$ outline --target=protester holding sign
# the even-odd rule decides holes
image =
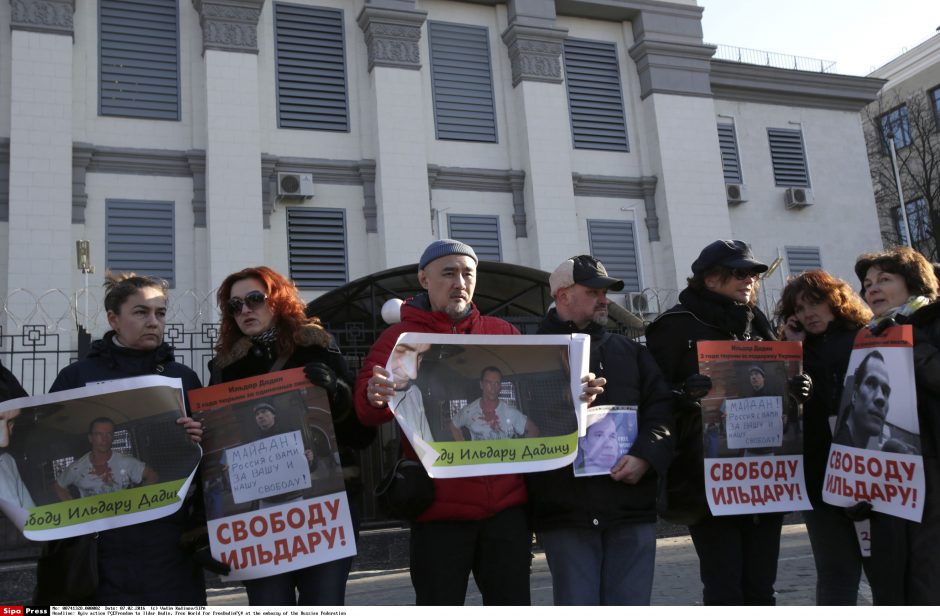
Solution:
[[[907,247],[899,247],[889,250],[860,256],[854,268],[863,287],[863,297],[875,314],[870,326],[872,334],[882,335],[898,324],[913,326],[913,358],[920,440],[925,480],[925,494],[918,506],[922,510],[920,523],[880,513],[872,513],[872,559],[879,570],[871,584],[884,604],[940,605],[940,552],[937,548],[940,544],[940,305],[937,301],[939,285],[931,264],[919,253]]]
[[[712,387],[711,380],[699,373],[695,343],[700,340],[776,340],[770,323],[756,305],[758,279],[769,267],[756,260],[747,244],[738,240],[718,240],[705,247],[692,265],[692,276],[679,296],[679,303],[658,317],[647,329],[647,344],[667,379],[678,394],[676,417],[677,430],[676,457],[668,473],[667,488],[668,503],[662,517],[673,522],[687,524],[699,558],[705,605],[773,605],[780,536],[783,513],[712,517],[706,503],[701,400]]]
[[[369,446],[376,432],[359,424],[352,409],[347,365],[332,337],[322,326],[318,318],[305,316],[305,306],[295,285],[286,278],[267,267],[260,266],[241,270],[227,277],[219,287],[217,298],[222,317],[216,357],[210,362],[213,385],[301,366],[310,382],[326,390],[343,463],[344,476],[355,528],[358,529],[359,509],[357,502],[361,489],[355,450]],[[271,576],[244,581],[250,605],[343,605],[352,556]],[[255,407],[256,421],[262,431],[277,425],[274,410],[269,404],[267,409]],[[316,453],[308,450],[304,453],[308,461],[312,461]]]
[[[805,481],[813,509],[802,512],[812,547],[817,572],[816,605],[856,605],[862,566],[867,569],[869,560],[862,558],[854,524],[840,507],[829,505],[822,500],[823,481],[832,438],[831,422],[838,415],[844,380],[856,334],[871,318],[871,312],[847,283],[823,271],[813,270],[792,278],[784,289],[776,310],[784,340],[803,342],[804,369],[812,378],[813,390],[804,407],[803,424],[803,449]]]
[[[59,604],[84,600],[96,604],[125,605],[206,605],[205,585],[201,568],[179,544],[185,530],[198,522],[202,504],[191,498],[175,514],[145,523],[105,531],[97,533],[96,550],[98,579],[96,587],[85,588],[86,596],[67,596],[63,594],[64,572],[74,567],[88,567],[87,563],[65,562],[62,555],[83,538],[52,541],[45,544],[37,574],[36,603],[42,605]],[[129,273],[109,274],[105,281],[106,294],[104,302],[111,331],[94,343],[87,357],[64,368],[53,383],[50,392],[79,388],[91,383],[154,374],[181,379],[185,391],[202,387],[198,377],[191,369],[175,361],[173,348],[163,341],[167,306],[167,282],[161,279]],[[201,435],[201,424],[185,416],[177,421],[197,443]]]

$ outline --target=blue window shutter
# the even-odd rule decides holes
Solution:
[[[448,229],[450,238],[469,244],[473,249],[479,259],[488,261],[501,262],[501,250],[499,238],[499,230],[498,217],[494,216],[462,215],[448,215]]]
[[[168,281],[171,286],[175,286],[175,236],[174,202],[113,199],[106,199],[106,252],[105,259],[107,268],[113,271],[133,271],[139,274],[157,276]]]
[[[332,289],[347,283],[347,266],[345,211],[341,209],[326,209],[303,207],[287,208],[288,220],[288,243],[290,276],[298,287],[312,289]]]
[[[490,59],[488,30],[484,27],[472,26],[430,21],[428,25],[433,105],[437,139],[484,142],[497,142],[497,134]]]
[[[602,262],[610,275],[623,280],[625,284],[623,292],[637,292],[641,290],[637,254],[637,249],[634,231],[634,225],[633,221],[588,220],[588,230],[590,249],[590,254]]]
[[[731,123],[717,123],[719,142],[724,178],[725,183],[742,183],[742,177],[737,144],[735,126]]]
[[[99,114],[150,119],[180,120],[179,46],[178,41],[178,0],[100,0],[99,9]]]
[[[768,128],[768,134],[774,177],[776,186],[791,187],[809,187],[809,180],[807,165],[801,130]]]
[[[611,43],[573,39],[566,39],[564,46],[564,61],[572,134],[575,148],[629,152],[619,66],[615,45]]]
[[[820,250],[818,247],[793,247],[789,246],[785,248],[787,260],[788,268],[790,275],[796,276],[806,271],[820,269],[822,268]]]
[[[343,19],[343,11],[277,2],[274,6],[277,88],[278,127],[286,128],[332,131],[349,131]]]

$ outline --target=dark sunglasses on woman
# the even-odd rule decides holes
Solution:
[[[738,280],[744,280],[750,278],[756,279],[760,278],[761,273],[753,270],[743,269],[733,269],[731,273]]]
[[[268,298],[265,294],[259,291],[253,291],[246,294],[244,298],[236,297],[232,297],[227,301],[226,306],[228,312],[232,317],[242,312],[243,307],[247,305],[250,310],[256,309],[263,305]]]

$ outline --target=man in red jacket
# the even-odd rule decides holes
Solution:
[[[411,576],[418,605],[460,605],[464,604],[469,574],[473,573],[485,605],[526,605],[530,603],[529,580],[531,537],[523,507],[527,500],[525,487],[520,475],[506,475],[434,480],[435,494],[433,503],[413,524],[411,530]],[[397,338],[402,332],[514,335],[520,333],[512,325],[500,319],[481,315],[472,302],[476,279],[477,258],[471,246],[448,239],[433,242],[424,252],[419,263],[419,282],[426,292],[408,300],[401,308],[401,322],[388,328],[371,348],[357,379],[354,404],[359,418],[364,425],[376,425],[394,420],[387,403],[395,396],[395,379],[384,368]],[[407,440],[402,440],[407,457],[416,458]]]

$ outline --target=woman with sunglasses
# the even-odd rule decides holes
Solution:
[[[667,379],[679,395],[676,405],[676,454],[668,474],[666,507],[662,517],[674,523],[687,524],[699,559],[705,605],[773,605],[780,535],[783,515],[777,513],[712,517],[707,506],[704,479],[702,409],[699,401],[711,388],[711,379],[699,373],[695,342],[702,340],[776,340],[768,318],[755,306],[759,276],[769,267],[756,260],[745,243],[737,240],[718,240],[705,247],[692,265],[693,275],[679,297],[679,303],[661,315],[649,326],[646,334],[647,344]]]
[[[776,312],[784,340],[803,342],[804,369],[813,380],[813,391],[804,408],[803,425],[803,448],[805,481],[812,509],[803,513],[812,547],[817,572],[816,605],[856,605],[860,578],[863,565],[870,580],[869,559],[862,559],[854,524],[843,509],[826,504],[822,499],[823,482],[832,438],[830,419],[838,414],[845,376],[857,332],[871,320],[872,313],[847,283],[823,271],[816,270],[803,273],[787,282],[777,306]]]
[[[871,513],[872,565],[875,571],[871,581],[876,603],[891,605],[940,605],[940,453],[940,304],[938,300],[938,281],[931,263],[919,253],[907,247],[898,247],[885,251],[861,255],[854,268],[862,284],[862,296],[875,315],[869,326],[876,336],[896,325],[911,325],[913,329],[913,353],[917,408],[925,481],[925,495],[920,501],[923,508],[921,521],[917,523],[880,513]]]
[[[89,582],[80,588],[69,588],[65,580],[84,577],[65,575],[71,570],[89,566],[87,562],[71,562],[76,550],[88,536],[45,543],[37,571],[36,603],[42,605],[86,603],[104,605],[206,605],[206,590],[201,567],[194,561],[192,551],[182,546],[185,532],[205,522],[200,498],[187,499],[175,514],[148,522],[100,532],[94,536],[98,578],[96,587]],[[190,368],[175,361],[174,349],[163,340],[167,308],[167,281],[158,278],[127,273],[111,274],[106,275],[104,305],[111,330],[92,345],[88,356],[62,369],[49,390],[55,392],[82,387],[90,383],[147,375],[157,375],[181,379],[184,391],[201,388],[200,380]],[[182,417],[177,422],[193,442],[200,442],[202,431],[200,423],[189,417]]]
[[[353,410],[348,367],[336,344],[317,318],[305,316],[305,306],[295,285],[288,279],[268,267],[260,266],[241,270],[227,277],[218,289],[217,298],[222,317],[215,358],[210,362],[212,384],[256,376],[280,370],[301,367],[312,383],[326,390],[331,409],[354,526],[358,530],[359,506],[357,500],[361,494],[356,450],[369,446],[375,435],[375,429],[361,426]],[[344,605],[346,584],[352,561],[351,557],[298,570],[245,582],[250,605]]]

